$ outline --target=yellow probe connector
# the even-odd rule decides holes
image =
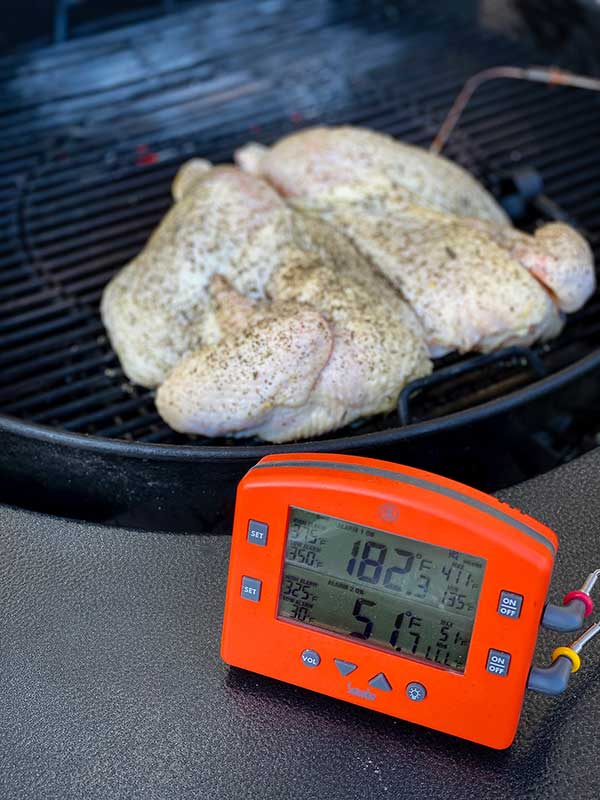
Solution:
[[[593,624],[568,646],[557,647],[553,652],[551,658],[551,667],[532,667],[529,676],[527,686],[531,689],[545,694],[556,695],[561,694],[567,687],[571,674],[577,672],[581,666],[581,659],[579,654],[583,647],[600,632],[600,621]]]
[[[572,662],[571,673],[575,673],[581,668],[581,659],[577,652],[568,646],[558,646],[553,652],[551,656],[551,662],[554,663],[560,656],[565,656]]]

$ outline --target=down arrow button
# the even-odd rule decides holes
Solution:
[[[343,677],[348,675],[357,669],[357,665],[351,662],[335,658],[334,662],[338,670]]]

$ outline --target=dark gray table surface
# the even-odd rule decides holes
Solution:
[[[503,800],[572,796],[597,797],[600,792],[600,641],[593,643],[567,694],[556,700],[528,693],[516,742],[510,750],[499,753],[246,672],[226,668],[219,659],[219,641],[229,542],[228,536],[152,534],[68,521],[0,507],[0,798],[8,798],[178,798],[283,798],[361,800],[372,798],[483,798]],[[556,471],[502,493],[503,498],[554,527],[562,541],[551,590],[555,599],[579,584],[584,574],[600,564],[600,453],[596,452]],[[543,663],[558,637],[542,634],[537,661]]]

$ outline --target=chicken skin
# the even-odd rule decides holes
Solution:
[[[342,126],[310,128],[283,138],[270,148],[252,143],[238,150],[234,158],[241,168],[250,173],[264,177],[285,197],[320,202],[383,196],[398,189],[407,190],[419,206],[503,224],[509,224],[508,217],[487,191],[464,169],[443,157],[429,153],[421,148],[400,142],[387,135],[355,127]]]
[[[404,384],[431,371],[421,327],[415,315],[381,274],[373,271],[348,240],[321,221],[291,210],[267,183],[230,167],[211,167],[193,162],[185,166],[173,185],[176,202],[140,256],[115,277],[105,291],[102,306],[106,327],[127,375],[150,386],[160,383],[156,406],[165,420],[178,431],[208,435],[257,436],[275,442],[318,435],[362,417],[392,409]]]
[[[240,166],[267,179],[295,208],[323,220],[347,236],[375,269],[379,269],[400,291],[419,316],[433,357],[451,351],[486,351],[514,343],[527,344],[557,335],[563,326],[559,311],[571,312],[581,307],[596,288],[592,252],[583,238],[571,227],[561,224],[545,225],[533,237],[515,230],[493,198],[465,171],[443,158],[398,142],[384,135],[355,128],[314,128],[287,137],[268,149],[252,144],[235,153]]]
[[[139,255],[110,281],[100,306],[106,330],[128,378],[149,388],[158,387],[155,404],[164,420],[177,431],[212,436],[256,436],[273,443],[322,435],[362,417],[392,410],[404,385],[432,371],[431,359],[451,351],[486,351],[512,344],[527,344],[559,334],[566,314],[579,309],[596,288],[591,248],[571,226],[552,223],[529,235],[515,229],[490,194],[468,173],[445,159],[370,131],[346,127],[318,128],[294,134],[269,148],[251,144],[236,153],[237,166],[216,166],[197,158],[182,166],[173,184],[174,204]]]
[[[104,291],[101,306],[103,322],[126,375],[135,382],[150,388],[158,386],[181,358],[219,335],[212,328],[214,321],[209,312],[209,284],[214,275],[221,274],[243,295],[253,299],[264,299],[264,284],[279,261],[277,251],[288,239],[292,213],[271,187],[231,166],[212,167],[208,162],[193,159],[181,168],[173,184],[175,202],[138,256],[112,279]]]

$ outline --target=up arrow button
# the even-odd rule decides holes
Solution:
[[[371,687],[384,691],[391,691],[392,688],[385,674],[381,672],[376,675],[372,678],[368,682]]]

